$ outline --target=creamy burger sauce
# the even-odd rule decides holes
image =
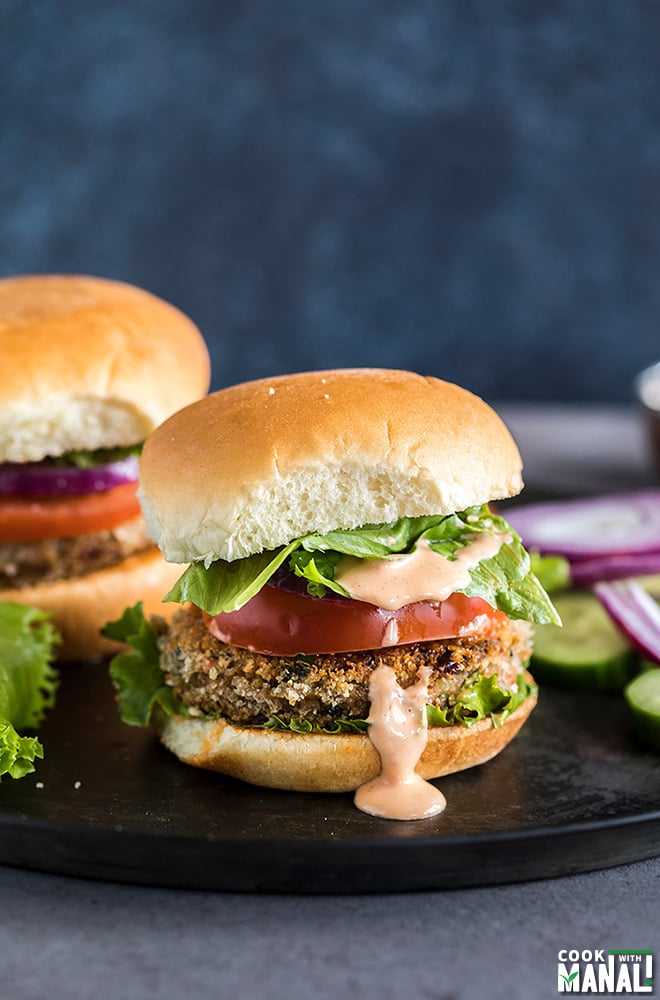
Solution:
[[[495,556],[503,544],[512,541],[509,534],[482,534],[458,551],[455,559],[451,560],[435,553],[427,542],[420,541],[412,552],[378,559],[343,558],[335,570],[335,579],[352,598],[392,611],[419,601],[444,601],[456,591],[465,588],[470,582],[469,570],[483,560]]]
[[[404,689],[398,683],[393,669],[387,666],[380,666],[373,671],[370,686],[369,736],[381,759],[381,772],[378,777],[358,788],[355,795],[355,805],[363,811],[378,817],[395,820],[411,820],[427,818],[439,814],[446,806],[446,799],[439,790],[414,772],[427,740],[426,708],[430,668],[421,667],[416,684]]]
[[[400,687],[392,667],[380,666],[373,671],[370,684],[369,736],[381,759],[381,772],[378,777],[358,788],[355,797],[355,805],[363,811],[382,818],[397,820],[411,820],[427,818],[441,813],[446,806],[446,799],[441,792],[414,772],[427,741],[426,705],[428,700],[429,667],[420,668],[417,683],[405,689]],[[370,560],[344,558],[337,568],[335,578],[351,597],[393,611],[417,601],[430,600],[441,601],[470,583],[469,570],[482,560],[494,556],[511,538],[509,534],[489,535],[483,533],[458,552],[455,559],[450,560],[434,552],[427,543],[421,541],[411,553]],[[396,644],[397,638],[388,635],[384,644]]]

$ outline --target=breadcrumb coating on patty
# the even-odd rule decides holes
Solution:
[[[406,687],[415,682],[421,665],[430,666],[429,703],[445,709],[454,704],[464,683],[477,675],[497,675],[499,686],[510,689],[531,655],[531,629],[527,622],[491,618],[483,631],[469,637],[385,647],[380,649],[338,654],[318,654],[312,657],[276,657],[253,652],[221,642],[208,631],[200,611],[192,606],[176,613],[168,627],[163,624],[159,640],[162,668],[173,691],[191,710],[220,715],[239,725],[262,725],[273,714],[288,722],[301,717],[321,727],[331,725],[337,719],[365,719],[369,711],[369,683],[372,671],[381,664],[394,668],[399,685]]]

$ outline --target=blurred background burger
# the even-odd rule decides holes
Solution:
[[[131,285],[85,276],[41,275],[9,278],[0,283],[0,600],[18,600],[53,612],[53,622],[63,636],[61,659],[95,656],[111,645],[98,634],[99,627],[123,607],[130,594],[155,611],[174,575],[146,534],[136,494],[139,456],[144,438],[171,413],[205,393],[209,383],[209,358],[200,332],[184,314],[160,299]]]

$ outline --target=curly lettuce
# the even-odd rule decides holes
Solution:
[[[514,711],[531,695],[536,695],[538,691],[537,685],[529,680],[525,673],[521,673],[517,676],[515,688],[510,689],[503,688],[498,685],[496,676],[479,676],[476,681],[468,681],[462,688],[456,701],[451,707],[443,709],[427,704],[427,720],[429,726],[449,726],[458,725],[469,727],[484,718],[490,718],[495,728],[499,728]]]
[[[35,771],[34,761],[44,757],[42,744],[36,737],[21,735],[22,730],[36,729],[42,721],[46,710],[54,706],[59,677],[52,663],[54,649],[60,638],[50,622],[48,613],[26,605],[12,602],[0,602],[0,778],[6,774],[15,780]]]
[[[164,675],[160,667],[160,656],[155,631],[145,618],[142,601],[126,609],[120,619],[106,624],[100,632],[106,637],[124,643],[132,647],[131,651],[117,654],[110,663],[110,677],[116,689],[119,713],[123,722],[129,725],[140,727],[148,726],[156,709],[160,709],[169,715],[186,714],[185,708],[165,683]]]
[[[469,681],[463,686],[455,703],[446,709],[430,704],[426,706],[427,723],[429,727],[446,727],[458,725],[468,728],[484,718],[491,718],[494,727],[499,728],[514,711],[531,695],[536,695],[538,687],[529,681],[524,673],[519,673],[515,687],[511,690],[500,687],[495,676],[481,676],[475,681]],[[328,726],[320,726],[305,718],[293,718],[288,721],[274,715],[268,719],[262,728],[300,733],[316,732],[333,735],[343,733],[367,732],[369,724],[365,719],[338,719]]]

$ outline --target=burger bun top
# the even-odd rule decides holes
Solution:
[[[89,450],[140,443],[163,419],[208,391],[210,372],[208,352],[197,327],[179,310],[151,294],[130,285],[94,277],[70,275],[32,275],[0,279],[0,462],[31,462],[73,450]]]
[[[373,369],[348,369],[295,374],[240,384],[211,395],[174,415],[149,437],[141,459],[140,496],[150,535],[158,542],[167,560],[175,562],[233,560],[278,547],[306,534],[394,521],[402,516],[443,515],[518,493],[522,486],[520,455],[513,439],[497,414],[482,399],[451,383],[404,371]]]

